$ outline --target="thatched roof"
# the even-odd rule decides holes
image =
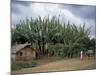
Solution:
[[[22,49],[23,48],[31,44],[27,43],[24,43],[26,44],[17,44],[11,47],[11,53],[15,53]]]

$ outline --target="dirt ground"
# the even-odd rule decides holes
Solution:
[[[51,58],[53,59],[48,58],[46,59],[37,60],[38,64],[40,64],[40,65],[36,67],[30,68],[20,69],[22,70],[12,72],[12,73],[16,74],[31,73],[44,72],[48,72],[63,71],[67,71],[80,70],[84,70],[95,69],[96,67],[96,60],[94,59],[88,59],[80,60],[79,58],[67,59],[59,59]]]

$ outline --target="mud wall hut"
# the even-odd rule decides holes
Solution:
[[[20,61],[27,60],[31,60],[36,59],[36,50],[32,48],[30,44],[26,43],[27,44],[17,44],[13,46],[12,45],[11,52],[11,56],[12,60],[22,60]]]

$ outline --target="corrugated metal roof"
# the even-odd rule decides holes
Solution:
[[[93,50],[88,50],[87,53],[93,53]]]

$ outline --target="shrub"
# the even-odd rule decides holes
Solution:
[[[12,63],[11,68],[13,70],[19,70],[23,68],[28,68],[37,66],[37,63],[33,61],[31,62],[20,62]]]
[[[60,43],[53,45],[54,44],[49,44],[48,47],[48,52],[52,54],[54,51],[54,54],[52,55],[57,56],[64,57],[64,48],[65,48],[64,44],[61,44]]]
[[[19,66],[18,67],[18,63],[14,63],[11,65],[11,69],[12,71],[19,70],[23,67]]]

